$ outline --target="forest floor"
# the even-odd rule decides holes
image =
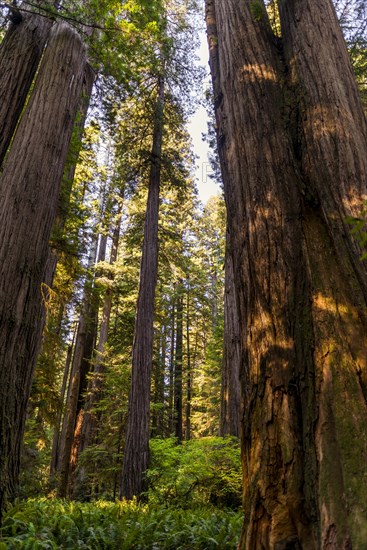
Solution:
[[[238,543],[244,512],[207,506],[199,508],[182,509],[175,506],[149,505],[139,505],[135,503],[98,501],[91,503],[84,503],[42,498],[22,501],[12,507],[5,515],[0,533],[0,550],[16,550],[20,549],[37,550],[43,549],[52,550],[56,549],[121,550],[188,550],[235,549]]]

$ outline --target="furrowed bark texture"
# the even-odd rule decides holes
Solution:
[[[0,408],[0,510],[7,497],[15,494],[19,468],[19,457],[27,404],[36,356],[40,345],[43,318],[42,279],[48,254],[48,242],[55,213],[61,179],[79,98],[86,59],[84,47],[79,37],[67,25],[57,25],[53,30],[32,95],[19,125],[0,180]]]
[[[162,76],[158,80],[158,96],[155,121],[154,126],[146,217],[145,221],[143,246],[140,273],[140,280],[136,316],[132,361],[132,376],[129,400],[127,427],[123,469],[121,480],[120,496],[130,500],[135,496],[140,496],[145,487],[144,474],[148,467],[149,458],[150,389],[152,370],[154,307],[155,293],[158,265],[158,230],[159,198],[161,174],[161,160],[163,136],[164,92],[164,80]]]
[[[235,0],[207,0],[207,22],[220,154],[229,219],[229,244],[232,252],[242,351],[241,380],[244,417],[242,428],[245,522],[239,548],[254,549],[308,548],[362,548],[367,536],[362,518],[366,503],[367,466],[364,457],[367,449],[366,417],[366,360],[362,345],[366,340],[366,277],[364,265],[359,261],[360,252],[346,225],[346,215],[359,213],[366,190],[366,126],[346,50],[331,2],[282,0],[281,9],[283,44],[272,37],[262,4]]]
[[[0,46],[0,166],[1,166],[12,138],[41,58],[49,31],[52,25],[52,20],[33,14],[22,14],[17,21],[11,24]]]
[[[312,209],[307,204],[304,226],[312,285],[312,319],[314,327],[314,360],[316,368],[316,391],[318,395],[318,420],[315,426],[315,437],[319,470],[320,542],[323,548],[363,548],[367,539],[367,527],[364,519],[367,502],[367,470],[365,458],[367,449],[366,416],[367,382],[366,351],[366,262],[360,262],[360,252],[346,221],[349,215],[360,216],[367,190],[367,127],[352,68],[331,0],[320,3],[313,0],[301,2],[284,2],[281,6],[281,17],[286,59],[289,66],[292,91],[296,90],[299,102],[296,133],[299,145],[297,149],[307,196],[311,198]]]
[[[72,135],[61,186],[61,191],[59,197],[55,220],[51,236],[49,258],[46,267],[44,279],[46,285],[52,287],[60,250],[58,240],[62,238],[69,211],[70,201],[76,168],[82,143],[83,134],[95,77],[95,73],[91,66],[87,62],[83,79],[82,91],[78,108],[77,118],[75,122]]]

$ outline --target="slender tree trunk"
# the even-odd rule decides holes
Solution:
[[[220,436],[232,435],[238,437],[240,436],[241,401],[240,382],[241,353],[240,336],[237,301],[235,291],[233,268],[233,263],[228,244],[226,248],[225,269],[225,285],[224,308],[224,349],[222,369],[221,402],[220,431]]]
[[[132,358],[132,376],[129,402],[126,438],[120,497],[130,499],[141,494],[145,486],[144,474],[148,467],[149,457],[150,386],[151,382],[153,341],[154,303],[157,278],[158,262],[158,230],[159,198],[161,174],[161,161],[164,119],[164,79],[161,75],[158,80],[158,96],[153,136],[147,207],[144,231],[144,239],[141,263],[139,292],[137,305],[135,331]]]
[[[185,419],[185,437],[186,441],[191,439],[191,410],[192,388],[191,356],[190,335],[190,324],[191,320],[190,313],[190,284],[188,280],[187,303],[186,330],[186,340],[187,356],[186,379],[186,396]]]
[[[175,435],[179,442],[181,442],[183,438],[183,294],[183,286],[181,279],[177,287],[178,291],[177,302],[177,316],[176,339],[175,359],[174,368],[174,423]]]
[[[83,309],[80,319],[80,328],[81,354],[74,356],[75,361],[73,367],[76,373],[73,383],[72,393],[73,397],[69,405],[68,415],[66,422],[65,442],[60,486],[59,491],[60,496],[73,495],[75,488],[75,473],[80,449],[85,409],[87,397],[88,377],[91,373],[91,363],[96,343],[99,305],[99,300],[96,294],[94,280],[97,274],[95,273],[92,281],[86,281]],[[105,261],[107,242],[107,235],[103,234],[95,240],[95,248],[92,252],[92,266]],[[106,220],[106,206],[109,200],[109,194],[106,186],[101,199],[100,211],[104,224]]]
[[[168,417],[168,435],[172,435],[174,430],[174,358],[175,350],[176,332],[175,328],[176,318],[176,302],[174,301],[172,305],[171,324],[170,351],[169,374],[169,389],[168,408],[169,412]]]
[[[345,224],[346,216],[359,211],[366,191],[366,126],[346,50],[331,2],[285,0],[281,5],[283,44],[272,37],[263,5],[244,2],[240,11],[235,0],[207,0],[207,20],[218,131],[218,140],[226,197],[243,358],[241,368],[241,385],[245,411],[242,429],[243,445],[245,523],[240,544],[240,549],[305,548],[362,548],[367,535],[362,516],[366,506],[367,463],[362,458],[367,450],[366,411],[366,361],[362,343],[366,338],[366,269],[359,259],[359,251]]]
[[[161,333],[159,339],[159,350],[157,355],[158,359],[156,363],[153,367],[154,371],[153,380],[154,378],[154,393],[153,402],[155,406],[152,416],[152,434],[163,437],[164,433],[164,400],[165,378],[165,364],[167,348],[167,337],[166,333],[167,327],[162,319]]]
[[[94,410],[102,398],[103,392],[103,386],[105,371],[105,361],[104,354],[108,338],[113,301],[113,288],[108,286],[104,297],[98,343],[94,364],[93,375],[89,382],[84,406],[79,412],[80,419],[75,423],[77,427],[74,434],[74,441],[72,453],[72,462],[73,470],[77,468],[80,453],[93,444],[96,438],[98,429],[98,418]],[[117,216],[110,257],[110,264],[113,265],[117,259],[120,231],[122,205]],[[74,485],[74,495],[80,495],[85,489],[85,472],[83,468],[79,468],[76,477]],[[106,252],[105,244],[100,250],[99,254],[104,256]]]
[[[73,342],[68,348],[63,378],[62,385],[60,393],[60,412],[58,413],[57,420],[54,431],[52,449],[51,463],[50,470],[50,476],[52,479],[54,475],[58,468],[59,450],[60,432],[66,391],[69,379],[70,368],[72,361],[72,357],[74,348],[75,332],[74,333]]]
[[[94,347],[95,325],[95,316],[96,314],[92,295],[91,282],[87,281],[85,284],[84,292],[79,319],[70,379],[65,412],[60,441],[60,452],[58,493],[59,497],[67,497],[69,490],[70,465],[74,436],[80,404],[83,395],[86,388],[87,375],[90,369],[90,361]],[[95,266],[96,260],[98,237],[95,235],[91,248],[89,260],[89,267]]]
[[[210,276],[211,294],[211,298],[212,330],[212,334],[214,335],[218,325],[218,299],[217,295],[218,285],[218,278],[217,267],[215,263],[217,259],[213,259],[214,266],[212,264]]]
[[[42,331],[43,307],[41,285],[48,253],[48,242],[55,214],[61,179],[81,90],[82,80],[86,61],[84,47],[78,35],[65,24],[60,24],[54,29],[36,81],[34,90],[18,128],[0,182],[0,368],[0,511],[7,497],[15,494],[19,468],[20,447],[23,433],[26,410],[36,357],[39,349]]]
[[[48,34],[52,25],[52,20],[35,14],[21,13],[14,9],[11,15],[11,24],[0,46],[0,166],[2,165],[5,155],[8,149],[38,67],[46,42]]]
[[[84,418],[79,452],[81,452],[86,448],[93,443],[97,428],[97,419],[91,411],[100,400],[102,391],[104,371],[104,355],[105,349],[108,339],[108,335],[113,302],[113,288],[107,288],[103,304],[101,323],[97,351],[94,369],[94,375],[91,382],[91,386],[88,399],[86,405],[86,409]],[[112,265],[117,261],[118,246],[120,234],[120,213],[114,234],[110,258],[110,264]]]

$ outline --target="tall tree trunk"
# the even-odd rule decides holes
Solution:
[[[72,381],[71,399],[68,405],[68,414],[65,420],[67,429],[63,430],[64,436],[64,442],[62,464],[59,491],[60,496],[72,495],[75,489],[75,475],[80,447],[85,408],[87,397],[88,377],[91,373],[93,353],[96,345],[99,301],[95,288],[95,279],[97,275],[96,270],[92,279],[86,281],[83,304],[79,325],[80,346],[77,338],[76,348],[81,352],[74,355],[73,368],[75,375]],[[91,265],[95,268],[98,263],[105,261],[107,242],[107,234],[105,233],[95,237],[91,253]],[[108,209],[110,184],[105,184],[100,201],[100,212],[103,226],[105,226],[110,213]],[[107,165],[109,162],[109,147],[107,153]]]
[[[366,462],[362,458],[367,450],[366,416],[366,360],[362,345],[366,338],[366,278],[364,266],[359,260],[359,250],[345,226],[345,216],[358,212],[366,191],[366,126],[346,50],[331,1],[281,2],[282,44],[272,36],[263,4],[244,1],[240,11],[235,0],[207,0],[207,19],[218,133],[218,142],[225,188],[242,347],[241,385],[245,411],[242,429],[243,449],[245,524],[240,543],[242,549],[301,548],[362,548],[367,535],[362,517],[366,504]]]
[[[367,371],[365,347],[367,328],[367,289],[366,262],[361,262],[358,244],[353,239],[347,220],[349,216],[360,215],[367,193],[367,125],[350,61],[331,0],[321,2],[306,0],[301,4],[289,2],[282,4],[280,11],[286,61],[289,67],[292,91],[298,98],[297,125],[293,132],[297,137],[295,148],[302,174],[307,200],[303,215],[311,288],[310,294],[312,322],[314,331],[313,354],[315,369],[315,390],[317,402],[317,419],[314,426],[314,435],[318,468],[318,499],[321,544],[323,548],[359,548],[365,545],[367,538],[367,528],[364,520],[367,503],[367,462],[362,459],[367,449],[367,432],[365,420],[367,409]]]
[[[165,383],[165,371],[167,347],[167,327],[162,318],[161,323],[161,331],[159,339],[159,348],[156,362],[153,366],[154,374],[153,372],[154,388],[153,403],[155,406],[152,415],[152,435],[163,437],[164,433],[164,405]]]
[[[94,409],[102,399],[105,370],[105,361],[104,354],[108,338],[113,301],[113,287],[107,287],[103,303],[102,314],[98,342],[94,364],[93,375],[89,381],[84,406],[79,412],[79,418],[76,423],[76,429],[74,433],[74,440],[72,454],[72,461],[73,471],[78,466],[80,452],[82,452],[94,443],[97,435],[98,427],[98,418]],[[112,266],[117,260],[120,231],[122,204],[117,215],[116,225],[113,236],[110,257],[110,265]],[[85,490],[85,473],[84,469],[79,467],[77,471],[76,478],[74,482],[74,496],[79,495]],[[105,245],[100,248],[100,257],[105,255],[106,249]],[[110,276],[112,282],[112,274]]]
[[[191,437],[191,411],[192,389],[191,355],[190,334],[190,325],[191,321],[190,310],[190,282],[188,279],[187,302],[186,327],[186,351],[187,355],[186,378],[186,396],[185,419],[185,439],[190,441]]]
[[[73,342],[69,345],[66,358],[65,367],[60,395],[60,410],[57,416],[56,424],[54,430],[52,449],[50,471],[50,478],[52,479],[54,475],[58,468],[59,453],[60,433],[65,397],[69,379],[70,369],[74,347],[75,332],[74,330]]]
[[[172,304],[171,323],[170,350],[169,375],[168,400],[168,434],[169,436],[173,434],[174,426],[174,361],[175,353],[176,331],[176,301],[174,300]]]
[[[26,409],[35,362],[40,343],[42,330],[43,306],[41,285],[48,254],[48,242],[55,214],[60,184],[81,89],[82,81],[86,60],[84,47],[78,35],[65,24],[60,24],[54,29],[38,75],[32,95],[17,130],[0,182],[0,387],[0,511],[8,496],[13,496],[16,490],[19,467],[20,447],[23,433]]]
[[[15,9],[11,13],[11,24],[0,46],[0,167],[2,164],[12,138],[38,67],[46,42],[48,34],[52,25],[52,20],[35,14],[21,13]]]
[[[158,264],[158,232],[159,198],[161,174],[161,161],[164,119],[164,79],[161,75],[158,79],[158,95],[154,126],[148,196],[140,274],[140,280],[136,316],[135,331],[132,358],[132,376],[129,400],[126,438],[123,468],[122,472],[120,496],[130,499],[141,494],[145,487],[144,474],[148,467],[149,459],[150,388],[152,369],[154,306]]]
[[[235,289],[233,267],[233,262],[230,252],[229,246],[227,243],[225,262],[225,284],[224,307],[224,350],[222,368],[221,402],[220,425],[220,436],[232,435],[238,437],[240,436],[241,401],[240,382],[241,353],[240,332],[237,303]]]
[[[90,370],[90,363],[95,343],[97,309],[93,290],[93,283],[90,279],[85,282],[84,291],[79,319],[70,379],[65,412],[60,442],[59,480],[58,491],[59,497],[66,497],[70,492],[71,457],[78,417],[84,401],[84,396],[87,386],[87,377]],[[97,234],[93,240],[89,260],[89,267],[95,266],[96,260],[98,240]]]
[[[181,279],[176,289],[178,293],[176,301],[177,307],[176,347],[175,352],[174,375],[174,423],[175,435],[179,442],[181,442],[183,438],[183,284]]]
[[[75,174],[82,142],[83,134],[95,77],[95,73],[91,66],[87,63],[85,70],[82,89],[76,121],[74,126],[62,181],[61,191],[59,198],[54,225],[52,231],[49,256],[44,277],[44,281],[47,286],[52,287],[57,265],[59,253],[58,242],[63,233],[69,212],[70,201]]]

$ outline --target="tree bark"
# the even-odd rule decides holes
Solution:
[[[60,238],[64,230],[68,215],[73,183],[81,147],[85,124],[93,86],[95,78],[95,72],[88,63],[85,68],[81,96],[78,108],[77,118],[74,126],[62,181],[61,190],[59,197],[55,220],[52,231],[51,237],[49,257],[46,267],[44,279],[45,285],[52,287],[56,270],[60,249],[57,242]]]
[[[85,49],[78,35],[65,24],[58,24],[54,29],[36,81],[34,90],[19,125],[0,180],[1,209],[0,214],[0,416],[0,509],[4,507],[5,500],[15,494],[19,468],[20,447],[23,433],[26,409],[35,362],[40,343],[42,330],[43,306],[41,285],[48,253],[48,242],[55,214],[61,179],[81,90],[82,79],[86,62]]]
[[[361,548],[367,536],[362,518],[366,503],[367,464],[362,458],[367,449],[366,416],[366,361],[362,346],[366,338],[366,276],[359,249],[345,224],[345,216],[358,212],[366,192],[366,126],[347,54],[331,2],[285,0],[281,4],[282,42],[272,36],[263,4],[245,1],[240,11],[235,0],[207,0],[207,23],[218,132],[218,143],[225,189],[241,340],[241,386],[245,412],[242,428],[245,522],[240,544],[240,549],[321,548]]]
[[[34,78],[46,43],[47,37],[52,25],[52,20],[35,14],[27,14],[14,11],[11,24],[0,46],[0,166],[1,166],[9,146],[19,119],[25,104],[27,96]]]
[[[222,369],[221,401],[220,432],[220,436],[232,435],[238,437],[240,436],[241,403],[240,380],[241,357],[242,359],[240,340],[241,342],[238,314],[238,309],[235,290],[233,267],[233,261],[228,244],[226,248],[225,267],[225,284],[224,307],[224,349]]]
[[[367,410],[367,370],[365,349],[367,312],[366,303],[367,291],[366,262],[361,262],[359,245],[354,239],[347,221],[348,216],[359,216],[366,198],[367,188],[367,125],[350,60],[331,0],[319,3],[314,0],[301,3],[287,2],[281,5],[281,21],[285,47],[285,56],[289,67],[292,93],[298,93],[298,125],[292,131],[298,137],[296,151],[303,177],[307,202],[304,209],[304,226],[311,283],[311,311],[314,334],[315,389],[317,397],[317,420],[315,424],[315,443],[317,456],[320,521],[320,540],[322,548],[362,548],[367,538],[367,530],[363,517],[367,502],[367,469],[364,457],[367,447],[367,432],[364,420]]]
[[[152,369],[154,306],[158,264],[158,232],[159,198],[161,174],[161,160],[163,136],[164,92],[165,85],[163,76],[159,76],[158,81],[158,97],[154,125],[147,207],[144,231],[144,237],[140,273],[140,279],[132,359],[132,376],[128,410],[127,428],[124,459],[121,481],[120,496],[130,500],[135,496],[139,497],[144,490],[145,484],[144,474],[148,467],[149,459],[150,388]]]

